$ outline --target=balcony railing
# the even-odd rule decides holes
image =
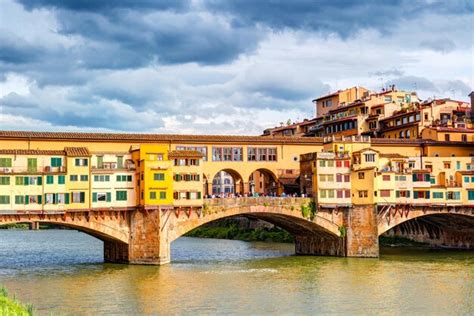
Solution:
[[[66,173],[66,169],[67,170],[65,166],[55,167],[50,166],[38,167],[37,167],[36,167],[14,166],[16,167],[0,167],[0,174],[32,174],[53,173]]]
[[[210,206],[271,206],[294,205],[301,205],[310,202],[311,198],[291,197],[242,197],[240,198],[224,198],[204,199],[204,203]]]

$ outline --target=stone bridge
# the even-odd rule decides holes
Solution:
[[[307,198],[285,198],[261,197],[257,198],[210,199],[204,200],[203,208],[193,209],[182,209],[170,207],[154,209],[141,208],[136,210],[120,211],[109,210],[54,213],[24,212],[6,213],[0,214],[0,225],[16,223],[49,223],[76,229],[101,239],[104,243],[104,260],[108,262],[146,264],[162,264],[170,262],[170,243],[195,228],[213,221],[234,216],[243,216],[265,220],[286,230],[295,237],[295,253],[302,255],[324,255],[358,257],[379,257],[378,237],[383,234],[394,234],[441,246],[470,249],[474,249],[474,207],[451,206],[423,207],[392,205],[379,206],[369,205],[360,205],[326,208],[317,205]]]

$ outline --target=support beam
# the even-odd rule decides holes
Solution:
[[[378,229],[377,224],[377,215],[375,205],[353,205],[348,212],[345,221],[345,225],[347,229],[347,234],[346,238],[347,242],[347,246],[346,255],[349,257],[379,257]]]

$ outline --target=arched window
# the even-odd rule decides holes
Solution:
[[[405,138],[410,138],[410,130],[406,130],[405,134]]]
[[[399,138],[404,138],[404,133],[405,132],[401,131],[399,133]]]

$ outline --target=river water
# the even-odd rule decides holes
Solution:
[[[111,315],[240,314],[337,314],[444,315],[449,314],[474,315],[474,252],[383,249],[380,259],[367,259],[293,256],[293,244],[252,243],[237,241],[190,238],[180,238],[172,244],[172,263],[164,266],[135,266],[103,264],[102,242],[82,233],[68,230],[50,230],[34,231],[0,230],[0,283],[4,285],[22,301],[32,303],[40,315]]]

